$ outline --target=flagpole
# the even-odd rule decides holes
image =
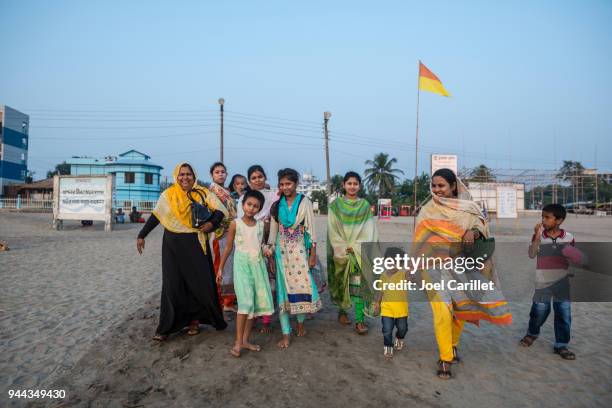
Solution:
[[[413,235],[416,230],[416,222],[417,200],[417,193],[418,171],[418,147],[419,125],[419,112],[420,90],[420,68],[421,62],[419,59],[419,72],[417,76],[417,93],[416,116],[416,124],[415,147],[415,160],[414,187],[414,194],[413,225]]]

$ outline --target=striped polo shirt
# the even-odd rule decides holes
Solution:
[[[537,256],[535,282],[537,289],[545,288],[566,277],[568,273],[569,263],[567,259],[562,253],[563,248],[567,245],[575,246],[575,240],[573,235],[565,230],[561,229],[560,234],[557,238],[550,237],[547,232],[543,229],[540,241],[540,248]],[[536,239],[535,233],[532,238],[532,242]]]

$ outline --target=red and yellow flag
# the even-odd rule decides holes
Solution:
[[[431,71],[422,63],[419,60],[419,89],[430,92],[438,94],[444,96],[449,97],[450,95],[446,90],[437,76]]]

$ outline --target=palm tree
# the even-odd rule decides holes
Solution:
[[[495,181],[495,177],[491,169],[489,169],[485,164],[481,164],[478,166],[473,168],[470,172],[469,176],[469,180],[477,182],[491,182]]]
[[[573,201],[578,202],[581,194],[579,194],[582,189],[582,175],[584,174],[585,170],[584,166],[578,161],[564,160],[563,165],[560,169],[556,177],[565,181],[569,181],[572,188],[573,194]]]
[[[337,194],[339,195],[343,193],[343,176],[337,174],[333,176],[332,177],[330,181],[331,187],[331,193],[333,194]]]
[[[381,152],[375,155],[373,160],[368,160],[365,162],[366,166],[371,166],[364,171],[366,187],[371,191],[376,191],[380,197],[389,197],[395,188],[396,181],[399,177],[395,174],[403,174],[403,171],[393,168],[393,165],[398,162],[396,158],[389,159],[389,155]]]

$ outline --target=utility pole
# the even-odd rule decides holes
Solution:
[[[224,158],[224,104],[225,100],[222,98],[218,98],[218,102],[220,106],[220,161],[223,162]]]
[[[532,205],[534,209],[537,209],[537,207],[535,204],[535,169],[534,172],[532,175],[532,182],[531,195],[531,199]]]
[[[595,174],[595,212],[597,211],[598,207],[598,179],[597,160],[597,146],[595,146],[595,170],[594,168]]]
[[[329,149],[329,143],[328,126],[328,122],[331,116],[331,112],[325,110],[324,115],[324,129],[325,149],[326,169],[327,187],[326,192],[327,190],[328,202],[330,201],[331,195],[331,181],[330,172]]]
[[[595,169],[595,209],[597,212],[598,200],[598,171],[599,170]]]

